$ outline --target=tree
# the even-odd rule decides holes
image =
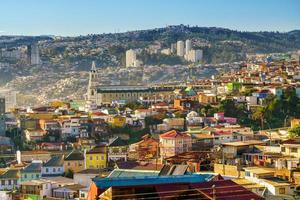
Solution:
[[[297,126],[288,130],[289,136],[290,138],[294,138],[295,137],[300,136],[300,125]]]
[[[232,99],[226,99],[222,101],[221,100],[219,107],[219,111],[224,112],[224,115],[230,117],[235,117],[237,116],[237,112],[235,111],[237,111],[235,103]]]
[[[73,170],[69,169],[65,172],[64,172],[63,176],[69,178],[73,178],[74,174]]]
[[[254,111],[254,113],[252,114],[252,118],[255,120],[260,120],[261,126],[261,130],[265,129],[264,128],[264,122],[267,115],[267,111],[268,111],[267,107],[263,106],[259,107]]]

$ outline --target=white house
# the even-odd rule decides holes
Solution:
[[[48,160],[42,167],[42,176],[59,176],[63,174],[64,172],[64,168],[63,161],[64,161],[62,156],[55,156]]]

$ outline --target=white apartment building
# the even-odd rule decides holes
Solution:
[[[17,97],[16,99],[17,92],[12,90],[6,89],[1,89],[0,92],[0,98],[5,98],[5,112],[9,112],[12,109],[16,107],[17,103]]]
[[[184,55],[184,42],[182,41],[177,41],[177,54],[178,56],[183,57]]]
[[[135,63],[137,59],[136,58],[136,52],[132,49],[128,50],[126,52],[126,67],[134,67]]]

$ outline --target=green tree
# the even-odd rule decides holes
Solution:
[[[69,178],[73,178],[74,174],[74,171],[70,169],[69,169],[65,172],[64,172],[63,176]]]
[[[224,115],[230,117],[236,117],[237,115],[237,111],[235,103],[232,99],[226,99],[222,101],[221,100],[219,107],[219,111],[224,112]]]
[[[290,138],[294,138],[295,137],[300,136],[300,125],[297,126],[288,130],[289,136]]]
[[[261,128],[262,131],[264,128],[264,123],[268,113],[268,111],[267,107],[263,106],[257,108],[256,109],[252,115],[252,118],[255,120],[260,120]]]

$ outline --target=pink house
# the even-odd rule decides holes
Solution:
[[[219,121],[231,124],[236,124],[237,120],[237,118],[230,117],[226,117],[224,116],[224,112],[219,112],[214,114],[214,118]]]
[[[160,135],[160,156],[163,158],[169,157],[185,152],[191,151],[192,147],[192,139],[190,135],[186,133],[179,132],[175,130],[170,130],[172,131],[169,131]]]

